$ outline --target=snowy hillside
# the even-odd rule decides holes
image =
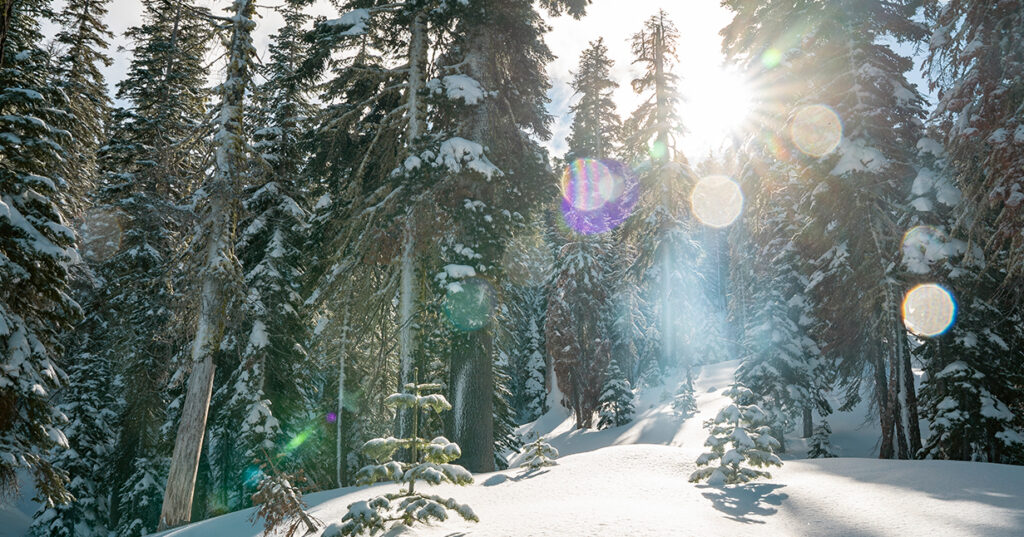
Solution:
[[[468,488],[443,487],[439,494],[450,495],[470,505],[481,518],[476,524],[454,519],[438,526],[394,530],[387,535],[434,537],[458,535],[494,536],[685,535],[718,536],[785,536],[816,535],[870,537],[888,535],[942,537],[1024,535],[1024,467],[944,461],[898,461],[857,458],[790,460],[767,481],[721,489],[687,483],[705,437],[700,423],[727,402],[720,392],[731,380],[736,361],[706,367],[696,381],[699,414],[684,420],[674,415],[661,387],[639,394],[636,420],[629,425],[600,432],[575,430],[565,411],[555,410],[522,431],[544,433],[561,452],[559,465],[529,474],[517,469],[476,476],[476,483]],[[167,532],[164,537],[255,537],[261,533],[249,523],[250,509]],[[349,488],[308,495],[312,515],[327,523],[340,521],[349,503],[371,496],[369,489]],[[845,428],[863,422],[863,414],[854,414],[835,420],[838,438],[877,438],[876,430]],[[858,446],[871,444],[863,439]]]

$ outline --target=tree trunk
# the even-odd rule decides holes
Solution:
[[[10,21],[16,0],[4,0],[3,10],[1,15],[2,19],[0,22],[0,67],[3,67],[7,40],[10,25]]]
[[[812,436],[813,432],[813,420],[812,409],[809,407],[804,407],[803,410],[803,425],[802,438],[808,438]]]
[[[453,411],[452,416],[452,437],[462,450],[462,456],[458,462],[472,472],[494,472],[493,378],[491,350],[491,337],[488,327],[480,330],[456,336],[452,355],[451,382]]]
[[[875,401],[879,416],[881,431],[881,438],[879,450],[879,459],[892,459],[894,454],[893,439],[894,422],[890,406],[888,393],[888,384],[886,376],[885,362],[880,353],[876,351],[873,364],[874,374],[874,381]]]

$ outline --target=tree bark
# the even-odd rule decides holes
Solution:
[[[450,384],[453,392],[452,437],[462,450],[462,456],[458,462],[472,472],[494,472],[493,376],[491,350],[491,337],[488,327],[477,331],[459,335],[455,337],[452,359],[452,376]]]
[[[803,427],[802,438],[808,438],[812,436],[813,432],[813,422],[812,409],[809,407],[805,407],[803,410]]]

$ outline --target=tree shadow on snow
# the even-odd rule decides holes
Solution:
[[[764,524],[764,520],[759,520],[749,517],[756,516],[769,516],[778,512],[777,507],[789,496],[784,493],[775,492],[786,485],[765,483],[749,483],[741,485],[731,485],[720,488],[703,485],[697,487],[708,490],[701,494],[711,501],[715,509],[725,514],[726,518],[739,522],[746,523]]]
[[[527,470],[512,478],[510,480],[517,482],[522,480],[531,478],[548,473],[551,470],[547,469],[534,469],[530,470]]]

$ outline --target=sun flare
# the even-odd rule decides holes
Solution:
[[[747,81],[738,73],[720,68],[715,68],[704,73],[699,78],[685,81],[681,87],[686,99],[683,111],[683,117],[689,132],[687,136],[701,145],[716,149],[732,135],[740,130],[750,114],[752,98]]]

